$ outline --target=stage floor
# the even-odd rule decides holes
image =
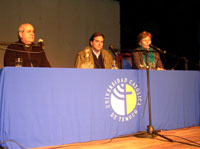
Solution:
[[[164,130],[158,133],[168,138],[172,139],[175,142],[170,142],[165,139],[163,139],[163,137],[156,136],[155,138],[138,138],[133,135],[135,134],[133,134],[112,139],[101,140],[88,142],[80,143],[70,144],[59,146],[44,147],[38,148],[36,149],[75,149],[79,148],[84,149],[124,149],[149,148],[168,148],[173,149],[182,148],[187,149],[196,148],[200,148],[200,126],[193,126],[195,127],[190,127],[179,129],[164,131]]]

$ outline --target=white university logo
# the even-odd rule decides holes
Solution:
[[[131,80],[126,79],[128,78],[119,78],[115,80],[108,86],[108,87],[106,91],[105,98],[105,105],[106,109],[111,109],[110,118],[111,116],[114,120],[118,120],[120,122],[124,122],[128,121],[133,118],[134,118],[137,113],[137,111],[136,107],[141,105],[142,99],[142,94],[140,89],[136,83]]]

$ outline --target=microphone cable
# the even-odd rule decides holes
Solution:
[[[7,48],[8,49],[0,48],[1,51],[8,51],[6,50],[10,51],[22,53],[43,53],[44,51],[45,50],[37,51],[39,52],[33,51],[28,51],[18,50]]]

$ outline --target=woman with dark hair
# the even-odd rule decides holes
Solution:
[[[147,32],[148,31],[144,31],[138,35],[137,39],[137,43],[138,47],[137,48],[133,50],[132,55],[132,63],[133,69],[146,69],[147,63],[147,57],[148,59],[149,65],[149,69],[160,70],[164,70],[162,62],[160,58],[160,54],[157,51],[150,47],[150,46],[152,42],[152,37],[151,33]]]

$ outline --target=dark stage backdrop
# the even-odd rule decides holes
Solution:
[[[132,49],[136,48],[136,41],[137,35],[141,32],[145,30],[151,32],[153,36],[152,40],[152,44],[162,49],[167,51],[167,54],[161,56],[164,63],[166,69],[176,69],[185,70],[185,59],[188,60],[188,64],[189,70],[199,70],[200,44],[200,24],[199,11],[197,3],[193,2],[186,2],[182,1],[178,4],[166,1],[155,2],[153,1],[149,2],[143,1],[120,1],[121,41],[121,48],[122,52],[127,52],[127,49]]]

